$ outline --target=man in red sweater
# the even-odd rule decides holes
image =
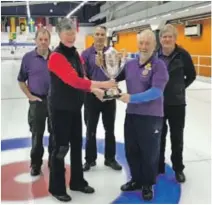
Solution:
[[[49,98],[49,107],[53,132],[53,136],[54,144],[51,159],[49,187],[49,192],[56,198],[61,201],[70,201],[71,197],[66,193],[65,176],[64,159],[69,149],[69,144],[71,148],[70,154],[71,158],[71,177],[69,187],[71,190],[78,191],[85,193],[93,193],[94,189],[88,185],[88,182],[83,178],[82,161],[82,123],[81,110],[84,98],[84,91],[93,93],[98,95],[98,88],[108,89],[117,85],[114,81],[106,81],[100,82],[84,79],[84,74],[81,61],[78,53],[74,45],[76,35],[76,31],[71,22],[70,19],[64,18],[58,25],[58,30],[60,41],[59,45],[51,55],[49,59],[49,66],[51,80]]]

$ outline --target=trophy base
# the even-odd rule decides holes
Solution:
[[[119,89],[114,88],[106,90],[103,98],[104,100],[108,100],[117,99],[121,97],[121,92],[123,92]]]

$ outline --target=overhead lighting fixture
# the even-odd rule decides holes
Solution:
[[[162,16],[162,18],[164,18],[172,15],[170,14],[172,13],[169,13]]]
[[[182,13],[190,11],[188,10],[190,9],[186,9],[178,12],[176,13]]]
[[[85,0],[81,3],[74,9],[68,14],[67,14],[66,18],[68,18],[76,12],[83,6],[84,6],[84,3],[85,5],[88,1],[89,0]]]
[[[31,19],[30,9],[29,4],[29,0],[26,1],[27,13],[28,19]]]
[[[195,8],[197,9],[201,9],[206,8],[212,5],[210,4],[202,6]]]
[[[141,22],[145,22],[147,20],[145,19],[143,20],[141,20]]]
[[[148,19],[151,20],[156,20],[156,17],[152,17],[154,18]]]

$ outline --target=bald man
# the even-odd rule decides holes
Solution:
[[[155,34],[150,30],[144,30],[142,33],[138,34],[138,48],[140,52],[139,58],[133,59],[127,62],[123,73],[119,76],[117,80],[122,80],[126,79],[127,91],[128,93],[122,95],[120,100],[127,104],[126,117],[124,126],[125,148],[126,156],[132,179],[121,187],[121,191],[133,191],[137,189],[141,189],[143,198],[145,200],[151,200],[153,197],[153,186],[156,182],[156,178],[158,169],[160,146],[160,140],[164,113],[163,108],[163,94],[164,88],[168,80],[168,75],[167,68],[164,62],[153,55],[156,44]]]
[[[105,131],[105,160],[104,164],[110,167],[115,170],[121,170],[122,168],[115,158],[116,152],[116,145],[114,131],[115,120],[116,110],[116,102],[117,101],[113,100],[102,102],[93,94],[86,93],[85,106],[85,116],[87,129],[86,136],[86,146],[85,163],[82,170],[87,171],[92,167],[96,165],[97,153],[96,136],[96,132],[99,119],[100,113],[102,114],[102,119]],[[82,57],[85,63],[85,69],[87,78],[94,80],[101,81],[110,80],[101,69],[98,62],[97,53],[102,52],[100,53],[106,52],[107,48],[105,44],[107,38],[106,35],[106,28],[101,26],[95,27],[94,36],[94,44],[82,53]]]

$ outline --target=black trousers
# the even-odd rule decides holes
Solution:
[[[161,148],[160,155],[159,172],[164,174],[165,170],[165,157],[166,137],[168,129],[167,122],[168,122],[170,128],[171,148],[172,152],[171,157],[173,168],[174,171],[181,171],[184,169],[183,160],[183,140],[185,121],[185,105],[181,105],[177,106],[164,106],[165,117],[164,118],[162,134],[161,139]]]
[[[50,107],[52,125],[54,142],[53,147],[53,151],[51,157],[50,177],[49,184],[49,189],[50,193],[58,195],[66,193],[65,174],[65,168],[64,159],[69,150],[69,146],[71,146],[70,154],[71,164],[71,172],[70,187],[75,188],[84,186],[88,184],[84,179],[83,175],[82,164],[82,122],[81,111],[72,112],[65,110],[57,110]]]
[[[96,160],[97,158],[97,153],[96,136],[96,132],[99,119],[100,113],[102,113],[102,118],[103,124],[105,131],[105,159],[107,160],[111,160],[115,159],[116,147],[115,137],[114,133],[114,129],[116,110],[116,102],[117,101],[113,100],[102,102],[98,99],[92,94],[87,94],[86,98],[85,107],[85,118],[87,122],[86,143],[86,154],[85,158],[86,162],[90,163]]]
[[[84,122],[87,127],[87,120],[88,112],[87,103],[88,105],[87,100],[87,95],[89,94],[85,94],[84,99]]]
[[[28,121],[32,135],[32,147],[30,155],[31,159],[31,166],[34,167],[40,167],[42,164],[42,159],[44,152],[43,141],[43,137],[45,129],[46,121],[47,120],[49,136],[49,144],[48,148],[49,156],[51,155],[52,149],[52,132],[49,116],[47,98],[42,98],[42,102],[36,101],[30,101],[29,104],[30,104],[28,114]]]
[[[126,158],[130,169],[132,180],[139,184],[141,186],[150,186],[156,183],[156,179],[158,171],[158,167],[160,148],[160,141],[162,126],[163,118],[161,117],[148,116],[144,116],[132,114],[126,114],[124,128],[125,146]]]

